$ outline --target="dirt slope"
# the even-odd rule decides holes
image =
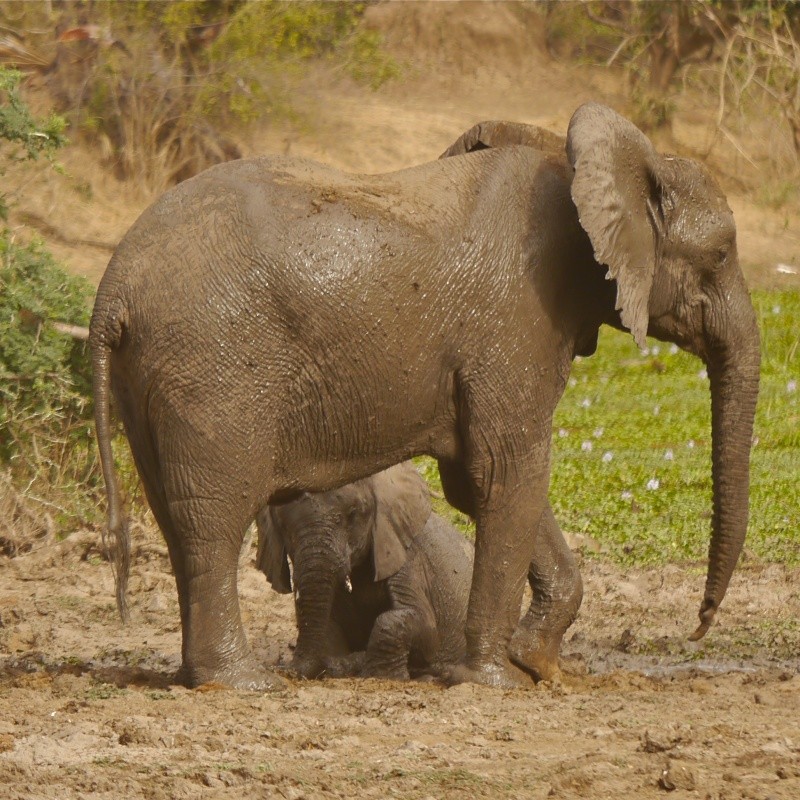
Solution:
[[[437,157],[459,134],[481,120],[500,118],[537,124],[563,133],[576,106],[589,99],[601,100],[626,113],[627,105],[621,76],[616,72],[554,61],[547,53],[541,20],[532,4],[473,2],[448,3],[390,2],[369,8],[368,23],[381,32],[403,70],[402,78],[374,92],[319,69],[298,88],[294,101],[300,121],[279,123],[241,135],[245,154],[279,152],[314,158],[353,172],[391,171]],[[13,221],[36,229],[72,270],[99,281],[113,247],[151,199],[132,185],[118,182],[103,165],[102,153],[75,146],[61,156],[66,172],[61,178],[44,169],[12,169],[4,180],[18,205]],[[721,167],[738,224],[740,255],[753,285],[800,287],[800,275],[775,271],[780,263],[800,272],[800,214],[798,209],[770,210],[741,194],[736,161],[725,162],[723,153],[716,161]],[[706,150],[713,113],[696,98],[679,101],[672,134],[658,141],[663,150],[692,154]]]
[[[469,798],[707,798],[711,800],[796,800],[800,792],[800,573],[748,562],[735,576],[717,624],[698,647],[687,644],[702,591],[702,564],[624,573],[599,559],[585,561],[586,600],[565,647],[565,683],[509,692],[478,687],[348,681],[292,682],[278,695],[186,690],[171,683],[181,653],[177,601],[163,541],[155,530],[136,530],[131,588],[133,622],[125,628],[116,619],[110,570],[99,556],[97,533],[77,532],[61,543],[45,537],[31,553],[12,559],[0,555],[0,798],[332,798],[336,797]],[[248,152],[290,152],[364,172],[396,169],[436,156],[463,131],[484,118],[530,121],[562,132],[578,103],[595,97],[624,110],[624,99],[613,73],[580,69],[551,62],[526,9],[509,4],[392,4],[370,8],[371,19],[406,66],[405,78],[377,95],[322,73],[308,80],[297,99],[304,123],[250,133],[242,142]],[[65,177],[39,169],[14,170],[3,180],[19,202],[12,221],[36,228],[71,269],[98,281],[114,245],[148,202],[133,186],[119,183],[102,168],[100,154],[73,147],[64,154]],[[740,250],[752,284],[800,286],[798,277],[774,272],[777,263],[800,266],[798,216],[766,211],[741,196],[731,196],[740,231]],[[289,657],[295,634],[291,601],[270,591],[249,562],[241,573],[243,619],[256,652],[269,664]]]

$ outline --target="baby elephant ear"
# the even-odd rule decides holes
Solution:
[[[274,509],[267,507],[257,513],[256,521],[258,534],[258,545],[256,559],[257,568],[264,572],[273,589],[280,593],[287,594],[292,592],[292,586],[287,553],[283,537],[280,528],[280,522]]]
[[[567,156],[575,171],[571,192],[582,226],[590,238],[597,261],[608,267],[610,277],[618,282],[616,307],[620,312],[622,322],[632,333],[638,345],[644,349],[649,318],[648,303],[664,229],[664,188],[658,173],[663,170],[662,161],[645,135],[630,122],[607,107],[594,103],[587,103],[578,108],[571,119],[567,136]]]
[[[376,581],[386,579],[400,570],[407,560],[407,552],[413,540],[423,529],[431,513],[430,497],[428,487],[411,462],[404,462],[371,477],[375,501],[375,525],[373,533],[373,554]]]
[[[563,155],[565,147],[564,138],[546,129],[527,124],[494,120],[479,123],[460,136],[439,158],[444,158],[483,149],[514,145],[524,145],[548,153],[555,153]]]

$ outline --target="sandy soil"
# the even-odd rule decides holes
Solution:
[[[648,798],[672,791],[675,797],[795,800],[800,794],[800,571],[748,563],[737,573],[717,624],[699,646],[688,644],[703,583],[700,565],[623,573],[601,560],[585,559],[586,600],[564,648],[564,683],[508,692],[484,687],[346,680],[289,683],[284,692],[265,695],[205,687],[191,691],[171,683],[179,662],[180,638],[177,604],[165,549],[157,533],[139,528],[135,535],[131,588],[132,622],[124,627],[116,617],[110,568],[100,557],[95,532],[76,533],[61,542],[41,543],[25,556],[0,560],[0,796],[11,798],[316,798],[348,797],[459,798]],[[273,592],[253,565],[250,550],[240,576],[242,611],[250,639],[259,657],[270,664],[289,657],[295,633],[291,599]]]
[[[744,559],[715,626],[700,645],[689,645],[703,584],[702,564],[623,572],[598,557],[585,559],[586,600],[564,647],[564,683],[508,692],[479,687],[354,681],[290,682],[282,693],[263,696],[208,687],[192,692],[171,683],[181,650],[177,600],[163,542],[155,530],[139,528],[135,533],[131,624],[122,627],[115,613],[110,568],[100,557],[98,532],[76,532],[60,543],[46,534],[29,553],[13,558],[0,552],[0,798],[318,798],[339,797],[468,798],[650,798],[666,794],[715,800],[796,800],[800,792],[800,573]],[[403,59],[416,55],[404,80],[375,95],[320,74],[297,97],[303,122],[250,133],[242,142],[246,152],[290,152],[366,173],[394,169],[438,156],[461,132],[482,119],[502,118],[533,122],[562,132],[577,103],[592,97],[625,108],[614,77],[610,72],[581,70],[550,62],[535,31],[519,35],[517,11],[504,4],[446,6],[421,25],[412,3],[376,8],[374,25],[391,34],[389,43]],[[149,200],[134,186],[119,183],[102,168],[100,154],[74,147],[63,153],[64,173],[11,169],[3,182],[17,204],[12,219],[21,237],[36,229],[70,269],[99,281],[113,247]],[[735,193],[729,196],[738,220],[741,257],[752,285],[800,287],[800,276],[776,271],[778,263],[800,268],[800,215],[770,211]],[[291,601],[270,591],[263,577],[247,562],[240,580],[243,618],[256,653],[268,664],[288,658],[295,635]]]

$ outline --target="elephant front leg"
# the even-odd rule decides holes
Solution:
[[[525,577],[534,554],[535,537],[547,499],[552,416],[546,413],[548,388],[539,373],[526,379],[512,368],[508,374],[494,371],[462,381],[458,398],[458,415],[462,441],[462,468],[451,471],[450,483],[468,483],[473,502],[462,498],[463,505],[470,508],[476,519],[476,538],[473,574],[465,629],[466,655],[464,662],[452,669],[447,677],[453,682],[469,681],[503,687],[532,686],[531,676],[510,662],[508,649],[512,634],[518,623]],[[462,487],[449,485],[451,495],[465,495]],[[530,418],[516,415],[527,410],[532,412]]]
[[[452,668],[447,675],[449,682],[472,682],[508,688],[532,685],[531,677],[509,661],[508,646],[519,615],[525,576],[524,567],[520,570],[520,563],[524,563],[529,553],[527,543],[531,537],[521,533],[510,517],[503,515],[500,519],[479,520],[473,576],[465,633],[467,650],[465,662]],[[504,531],[517,528],[516,541],[509,542]]]
[[[396,680],[410,680],[409,659],[412,648],[418,650],[428,664],[438,645],[438,639],[432,612],[428,613],[413,608],[401,607],[384,612],[377,617],[367,646],[366,661],[362,674],[371,677],[379,677]]]
[[[542,516],[536,536],[534,554],[529,569],[528,578],[533,594],[530,607],[514,633],[509,650],[512,660],[539,680],[557,680],[560,676],[558,658],[561,642],[566,631],[576,618],[583,597],[583,585],[576,560],[566,543],[548,501]]]

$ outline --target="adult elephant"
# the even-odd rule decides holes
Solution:
[[[166,193],[140,217],[118,248],[99,287],[91,328],[98,438],[109,495],[109,531],[120,540],[118,598],[124,595],[125,530],[110,452],[109,389],[114,391],[149,502],[167,541],[179,593],[183,639],[182,679],[191,686],[211,680],[254,689],[271,685],[272,678],[251,656],[240,620],[236,584],[238,552],[248,524],[264,505],[343,485],[423,452],[438,458],[447,499],[477,519],[476,551],[466,630],[467,654],[451,678],[507,686],[529,678],[509,661],[509,643],[516,626],[527,569],[543,586],[514,641],[514,656],[520,666],[542,674],[552,669],[567,616],[558,613],[577,588],[559,581],[560,534],[547,504],[552,413],[565,386],[574,355],[593,352],[601,323],[627,328],[642,347],[647,333],[675,343],[705,360],[711,380],[714,506],[709,569],[698,634],[702,636],[720,604],[744,541],[748,514],[748,466],[759,371],[759,338],[756,320],[737,258],[734,219],[718,186],[702,166],[690,160],[659,156],[639,129],[604,105],[586,104],[570,120],[564,155],[528,146],[492,147],[385,175],[352,176],[306,160],[266,157],[218,165]]]

